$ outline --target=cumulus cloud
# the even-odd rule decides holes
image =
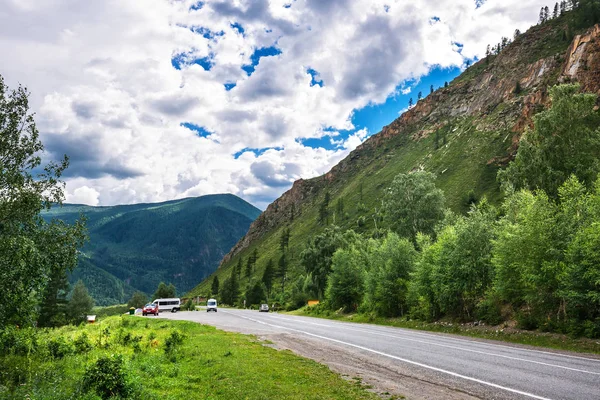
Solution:
[[[12,87],[21,81],[32,93],[31,102],[49,159],[67,153],[72,161],[66,177],[68,201],[103,205],[164,200],[229,191],[263,207],[287,189],[295,179],[312,177],[326,172],[374,132],[356,129],[351,122],[352,112],[368,105],[382,102],[399,87],[404,91],[433,67],[463,66],[464,59],[483,55],[486,45],[533,24],[544,1],[488,0],[477,8],[474,0],[423,0],[409,3],[399,0],[296,0],[285,0],[191,1],[144,0],[88,2],[72,0],[0,0],[0,50],[4,60],[0,72]],[[334,137],[326,148],[304,146],[300,139]],[[255,50],[273,47],[279,49],[259,58]],[[183,122],[203,129],[208,135],[183,126]],[[240,153],[244,149],[262,149]]]

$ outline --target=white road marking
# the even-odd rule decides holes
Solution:
[[[241,318],[272,327],[300,333],[325,340],[356,348],[407,363],[453,376],[503,390],[540,400],[551,400],[551,399],[515,389],[507,387],[490,382],[471,377],[446,370],[421,363],[399,357],[368,348],[358,345],[327,337],[295,329],[268,323],[234,313],[226,312]]]
[[[492,356],[536,364],[579,372],[595,375],[600,375],[600,372],[596,372],[564,366],[538,361],[530,360],[522,358],[509,356],[477,350],[427,341],[396,335],[383,333],[375,331],[345,326],[344,329],[376,335],[393,338],[425,344],[469,352]],[[307,321],[303,321],[304,323],[319,326],[328,327],[328,328],[332,327],[331,325],[321,324]],[[294,321],[291,319],[277,316],[276,318],[286,321]]]

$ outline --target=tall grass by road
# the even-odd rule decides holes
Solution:
[[[298,357],[288,351],[276,351],[254,337],[220,331],[215,328],[185,321],[169,321],[150,317],[114,316],[93,325],[68,326],[57,329],[34,330],[11,327],[0,333],[0,399],[100,399],[117,398],[150,399],[367,399],[378,398],[360,386],[346,381],[322,365],[310,360]]]

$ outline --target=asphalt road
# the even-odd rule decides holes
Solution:
[[[528,349],[489,341],[479,341],[448,335],[441,335],[397,328],[363,324],[358,324],[246,310],[220,309],[217,313],[198,312],[160,313],[163,318],[195,321],[225,330],[258,335],[271,339],[280,336],[299,339],[306,346],[313,346],[316,354],[322,349],[334,347],[333,353],[348,352],[369,360],[362,368],[394,372],[392,379],[416,379],[421,382],[451,389],[471,397],[487,399],[600,399],[600,359],[590,355]],[[421,398],[437,398],[434,393]],[[445,398],[444,393],[438,398]]]

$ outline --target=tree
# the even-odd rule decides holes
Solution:
[[[515,29],[513,37],[513,40],[515,40],[521,35],[521,31],[519,29]]]
[[[413,99],[412,97],[409,99],[408,108],[412,108],[413,104],[414,104]]]
[[[445,198],[442,191],[435,186],[435,175],[424,171],[418,171],[413,173],[397,175],[384,195],[383,206],[384,220],[392,230],[400,235],[414,241],[418,232],[432,235],[435,225],[443,218]]]
[[[422,93],[420,90],[418,93],[418,100],[419,102],[422,98]]]
[[[267,296],[271,296],[270,295],[272,287],[272,283],[275,272],[274,267],[273,260],[269,259],[265,268],[262,278],[262,282],[265,286],[267,291]]]
[[[287,272],[288,266],[286,256],[284,252],[280,257],[278,264],[277,277],[281,278],[281,282],[282,292],[283,294],[285,291],[285,284],[287,276]]]
[[[238,262],[236,265],[235,269],[234,269],[236,274],[239,280],[241,278],[242,266],[243,262],[241,256],[238,260]]]
[[[446,89],[449,85],[447,81],[446,82],[445,80],[444,86]]]
[[[239,295],[239,282],[237,278],[237,274],[233,270],[231,274],[228,278],[226,278],[222,286],[220,293],[221,300],[224,304],[233,305],[237,302]]]
[[[328,304],[332,309],[337,309],[341,308],[345,311],[355,311],[362,300],[363,288],[364,279],[360,254],[354,247],[346,250],[342,249],[337,250],[333,256],[331,273],[328,278],[328,283],[325,296]]]
[[[281,233],[280,237],[279,244],[280,251],[285,252],[285,251],[288,247],[289,246],[290,232],[289,228],[284,228]]]
[[[318,296],[322,300],[325,290],[328,276],[331,270],[331,259],[336,250],[342,246],[344,241],[342,234],[338,228],[327,228],[320,234],[312,237],[301,254],[301,264],[312,278],[315,284]]]
[[[217,275],[215,275],[212,282],[211,287],[211,293],[213,296],[218,295],[219,291],[219,280]]]
[[[550,108],[534,116],[534,130],[526,130],[521,139],[515,160],[504,170],[499,171],[498,176],[505,188],[514,187],[515,189],[526,188],[531,190],[540,189],[553,198],[557,197],[558,189],[572,173],[588,188],[592,186],[600,169],[600,127],[600,115],[594,108],[597,97],[595,94],[578,94],[579,85],[560,85],[550,89],[552,104]]]
[[[265,299],[265,294],[261,282],[257,281],[249,289],[246,294],[246,304],[248,305],[261,304]]]
[[[135,291],[131,298],[130,299],[127,304],[129,306],[127,307],[142,308],[148,301],[147,295],[143,292],[139,291]]]
[[[94,300],[89,294],[87,289],[84,284],[83,281],[79,280],[74,287],[72,295],[67,307],[67,315],[70,321],[75,324],[85,321],[86,315],[90,313],[94,305]]]
[[[319,210],[319,223],[322,224],[328,225],[329,223],[329,217],[330,213],[328,208],[329,206],[330,198],[330,194],[328,190],[325,194],[324,200],[323,201],[320,205]]]
[[[47,223],[39,214],[54,205],[61,205],[64,198],[64,183],[59,179],[69,164],[66,156],[58,163],[52,162],[41,168],[41,155],[44,149],[32,115],[29,111],[28,91],[20,86],[15,90],[10,91],[0,76],[0,191],[0,304],[0,329],[10,323],[25,325],[33,323],[37,317],[37,306],[43,297],[59,299],[65,286],[58,284],[66,274],[74,269],[78,260],[78,248],[82,247],[86,237],[84,220],[80,219],[71,225],[55,220]],[[49,278],[56,278],[53,287],[48,287]]]
[[[164,298],[172,298],[176,297],[176,290],[174,285],[172,284],[167,285],[163,282],[160,282],[155,292],[152,297],[153,300]]]
[[[515,85],[515,87],[513,91],[514,94],[517,95],[521,94],[522,90],[520,83],[520,81],[517,81]]]
[[[417,254],[412,243],[405,239],[401,239],[396,233],[389,233],[386,238],[371,245],[368,257],[370,262],[365,282],[365,294],[362,308],[366,311],[373,311],[379,315],[387,317],[402,316],[407,310],[408,284],[413,267],[416,260]]]
[[[541,24],[546,21],[545,20],[544,8],[542,7],[540,10],[538,22],[538,24]]]
[[[431,85],[430,86],[430,93],[431,95],[434,91],[434,87],[433,84]]]
[[[553,16],[554,19],[558,17],[559,15],[559,5],[560,4],[556,3],[555,4],[552,16]]]

